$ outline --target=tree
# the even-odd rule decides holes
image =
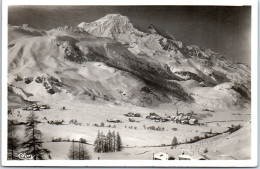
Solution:
[[[79,147],[78,145],[79,149],[78,154],[78,160],[87,160],[91,159],[91,156],[86,147],[87,146],[82,143],[79,143]]]
[[[99,153],[100,152],[102,151],[102,146],[101,137],[101,133],[99,131],[98,129],[98,132],[97,137],[94,143],[95,146],[94,151]]]
[[[26,141],[22,143],[22,148],[26,149],[25,150],[24,152],[27,154],[29,154],[33,155],[34,160],[42,160],[44,159],[44,155],[48,155],[49,159],[51,159],[50,152],[48,149],[42,147],[42,143],[41,136],[42,136],[41,131],[37,129],[38,120],[37,122],[38,117],[36,116],[35,112],[31,112],[29,116],[27,118],[27,125],[25,129],[25,135]]]
[[[15,127],[11,122],[12,121],[8,121],[8,156],[8,160],[16,160],[17,158],[18,151],[19,145],[18,143],[19,141],[17,137],[15,132],[16,128]]]
[[[172,148],[178,144],[177,138],[174,136],[172,142]]]
[[[112,143],[113,143],[112,147],[112,151],[115,152],[116,150],[116,135],[114,131],[112,133]]]
[[[86,147],[84,144],[84,143],[79,142],[77,146],[75,142],[73,139],[71,146],[69,150],[69,153],[67,155],[69,159],[74,160],[86,160],[91,159],[91,156]]]
[[[107,139],[106,137],[108,150],[107,152],[113,152],[113,145],[112,134],[110,130],[109,130],[107,134]]]
[[[203,152],[206,153],[208,153],[208,149],[206,147]]]
[[[96,139],[94,143],[95,149],[94,147],[94,151],[99,153],[108,152],[112,152],[121,151],[123,149],[121,137],[120,136],[118,132],[117,135],[116,135],[114,131],[112,132],[109,130],[107,134],[108,135],[104,135],[103,133],[98,131],[98,134]]]
[[[101,122],[100,127],[105,127],[105,126],[104,122]]]
[[[81,143],[87,143],[87,140],[83,138],[80,138],[79,141]]]
[[[120,132],[117,132],[116,141],[116,150],[118,151],[122,151],[123,149],[123,147],[121,137],[119,133]]]
[[[74,140],[73,140],[70,148],[69,151],[68,155],[67,155],[69,159],[74,160],[78,159],[78,146],[76,145]]]

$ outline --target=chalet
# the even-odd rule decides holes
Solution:
[[[190,125],[193,125],[198,123],[198,120],[196,119],[190,119],[189,122]]]
[[[184,119],[182,119],[183,115],[184,114],[181,114],[179,115],[174,118],[174,121],[179,122]]]
[[[141,114],[139,113],[135,113],[134,116],[137,117],[141,117]]]
[[[163,117],[162,119],[161,117],[161,122],[167,122],[171,120],[171,118],[167,117]]]
[[[181,124],[189,124],[189,120],[181,120],[181,122],[180,120]]]
[[[134,117],[136,115],[134,113],[130,112],[126,114],[123,115],[130,117]]]
[[[33,107],[27,107],[27,109],[25,110],[29,111],[33,110]]]
[[[190,156],[185,154],[182,154],[178,156],[178,159],[181,160],[191,160],[191,157]]]
[[[118,123],[122,122],[121,121],[117,119],[107,119],[107,122]]]
[[[47,109],[47,106],[42,105],[41,107],[40,105],[40,109]]]
[[[31,107],[35,108],[39,106],[37,104],[33,104],[32,103]]]
[[[132,118],[127,119],[130,121],[128,122],[135,122],[135,120],[136,119]]]
[[[32,111],[33,110],[34,111],[38,111],[41,110],[37,107],[33,107]]]
[[[148,115],[151,116],[159,116],[159,115],[153,112],[152,112]]]
[[[160,120],[162,118],[159,116],[150,116],[150,119],[153,120]]]
[[[126,114],[123,114],[128,117],[141,117],[141,114],[139,113],[134,113],[130,112]]]
[[[187,116],[182,116],[182,118],[180,119],[185,120],[189,120],[190,118],[190,116],[186,115]]]
[[[169,155],[165,153],[161,152],[158,153],[153,155],[153,160],[168,160],[169,159]]]
[[[47,121],[47,123],[51,124],[55,125],[53,124],[58,125],[62,125],[64,121],[65,120],[59,121],[60,120],[57,120],[53,121]]]
[[[179,160],[206,160],[206,158],[199,154],[196,154],[191,156],[183,153],[184,154],[182,154],[178,156]]]

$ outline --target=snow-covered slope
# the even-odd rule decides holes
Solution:
[[[60,96],[71,99],[89,99],[103,101],[107,101],[115,103],[126,102],[141,106],[157,105],[161,103],[182,102],[188,102],[198,104],[207,107],[225,107],[242,106],[246,103],[250,102],[251,97],[250,92],[251,79],[250,68],[246,65],[233,63],[217,53],[209,49],[203,48],[193,45],[187,45],[177,40],[171,35],[151,25],[148,27],[151,33],[142,32],[136,29],[127,17],[119,14],[110,14],[98,20],[90,23],[81,22],[77,27],[70,27],[66,26],[53,29],[39,36],[28,35],[28,31],[24,28],[20,26],[19,36],[14,36],[14,33],[9,33],[9,38],[12,39],[9,43],[8,69],[9,73],[8,81],[9,85],[17,86],[26,92],[34,94],[28,98],[35,99],[40,99]],[[14,27],[9,27],[10,32]]]
[[[45,34],[45,32],[41,30],[38,30],[27,26],[29,25],[25,24],[24,25],[18,26],[14,26],[8,25],[8,39],[9,45],[12,40],[13,40],[21,38],[25,38],[26,36],[26,38],[30,37],[41,36]]]

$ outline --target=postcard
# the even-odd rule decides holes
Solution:
[[[230,0],[210,1],[201,0],[189,1],[163,1],[153,0],[149,2],[142,1],[121,2],[117,1],[109,2],[98,0],[94,2],[49,0],[45,1],[19,0],[4,0],[2,10],[2,156],[2,166],[72,166],[149,167],[251,167],[257,166],[257,66],[257,1]]]

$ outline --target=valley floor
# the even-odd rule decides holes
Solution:
[[[154,154],[162,152],[172,155],[177,159],[179,155],[183,153],[191,156],[195,158],[202,156],[212,160],[233,159],[250,159],[251,126],[250,119],[250,109],[232,110],[215,110],[215,112],[203,112],[201,107],[197,106],[186,106],[174,104],[167,104],[154,108],[138,107],[126,104],[122,105],[117,105],[92,101],[86,102],[72,101],[66,100],[56,101],[51,100],[37,103],[50,105],[50,109],[35,111],[38,116],[41,123],[37,126],[43,134],[44,146],[49,149],[53,160],[61,160],[68,159],[67,156],[71,143],[69,142],[52,142],[53,139],[61,138],[63,140],[78,140],[84,137],[88,143],[87,147],[91,155],[93,160],[97,159],[106,160],[110,159],[123,160],[152,160]],[[99,130],[106,134],[109,130],[120,133],[125,149],[121,152],[105,153],[95,153],[93,145]],[[157,122],[145,118],[149,113],[154,112],[162,116],[175,116],[177,109],[179,113],[189,113],[192,109],[200,118],[199,122],[205,125],[187,125],[170,122]],[[174,136],[176,137],[179,143],[184,143],[197,136],[203,138],[207,132],[218,133],[224,133],[217,136],[201,140],[195,143],[181,144],[173,148],[170,145]],[[30,111],[26,111],[16,107],[9,116],[9,120],[17,120],[24,123]],[[129,112],[140,113],[142,117],[133,117],[139,122],[129,122],[128,117],[123,115]],[[239,124],[245,127],[231,134],[225,133],[231,125],[237,125]],[[17,133],[20,138],[24,138],[24,125],[17,125],[18,130]],[[46,121],[56,121],[64,120],[63,125],[56,125],[50,124]],[[118,119],[122,121],[121,123],[109,123],[106,119]],[[161,131],[147,129],[152,126],[160,127]],[[73,119],[81,123],[77,125],[69,123]],[[104,127],[96,127],[102,123],[104,123]],[[208,152],[203,152],[206,148]]]

